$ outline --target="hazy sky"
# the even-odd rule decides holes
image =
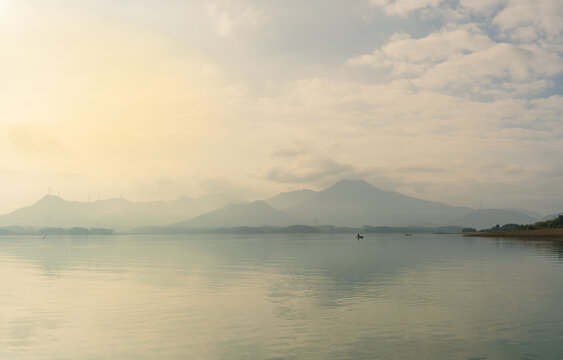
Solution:
[[[0,213],[31,204],[47,193],[49,185],[65,199],[83,201],[121,196],[131,200],[172,199],[182,195],[197,196],[210,192],[231,192],[251,200],[302,188],[320,189],[342,178],[362,178],[379,187],[426,199],[474,207],[521,207],[546,213],[563,211],[563,3],[559,0],[295,0],[0,0]]]

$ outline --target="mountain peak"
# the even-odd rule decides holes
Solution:
[[[382,190],[375,187],[363,180],[357,180],[345,179],[324,190],[317,193],[307,201],[292,207],[288,210],[290,215],[302,220],[304,224],[329,224],[341,226],[385,225],[390,226],[433,225],[442,223],[447,216],[453,217],[457,214],[461,215],[467,213],[463,208],[459,211],[447,205],[419,199],[400,194],[395,192]]]
[[[58,196],[54,195],[46,195],[40,199],[37,203],[38,204],[58,204],[63,203],[66,201],[65,200]]]
[[[368,193],[376,192],[381,190],[375,187],[369,183],[363,180],[343,179],[338,182],[332,186],[322,191],[322,192],[353,193],[361,193],[370,192]]]
[[[358,186],[373,188],[375,187],[364,180],[358,179],[342,179],[332,186],[333,187],[360,187]]]

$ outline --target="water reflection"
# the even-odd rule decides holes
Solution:
[[[563,294],[561,246],[553,243],[427,235],[366,237],[358,242],[352,236],[300,235],[243,236],[239,235],[171,236],[51,237],[47,240],[29,237],[0,237],[0,359],[182,359],[186,358],[229,359],[307,358],[330,359],[415,358],[422,359],[477,358],[493,359],[538,357],[556,359],[563,355],[563,315],[559,310]]]

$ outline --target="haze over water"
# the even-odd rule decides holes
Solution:
[[[0,237],[0,359],[405,359],[563,359],[563,313],[560,308],[563,295],[563,249],[560,243],[466,238],[455,235],[369,235],[359,241],[349,235],[218,235],[132,236],[98,237]]]
[[[32,236],[27,234],[179,233],[200,229],[276,226],[280,232],[321,230],[291,225],[378,226],[422,226],[445,232],[487,228],[508,223],[532,224],[563,211],[563,2],[559,0],[348,0],[266,1],[252,0],[57,0],[0,0],[0,267],[0,360],[226,359],[563,359],[563,276],[561,243],[461,238],[453,235],[369,236],[360,241],[348,235],[200,235]]]

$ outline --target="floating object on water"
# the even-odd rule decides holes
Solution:
[[[365,237],[359,234],[357,234],[356,237],[357,239],[361,239]]]

